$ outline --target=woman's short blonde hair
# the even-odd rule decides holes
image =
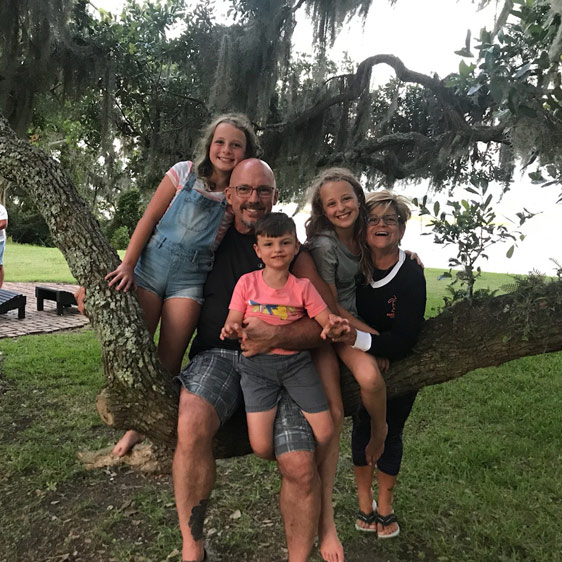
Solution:
[[[395,211],[399,218],[399,224],[405,224],[411,217],[410,200],[403,196],[389,190],[385,189],[370,193],[366,197],[366,205],[369,213],[376,207],[384,205],[385,209],[391,208]]]

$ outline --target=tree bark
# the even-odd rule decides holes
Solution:
[[[156,442],[170,447],[174,447],[177,410],[177,391],[158,359],[155,347],[143,323],[142,312],[134,295],[110,290],[104,276],[118,265],[120,259],[106,240],[97,222],[87,209],[67,175],[57,162],[15,135],[4,119],[0,117],[0,175],[26,189],[33,197],[77,281],[87,289],[86,309],[101,344],[106,383],[97,400],[97,407],[104,422],[109,426],[137,429]],[[395,395],[457,378],[477,368],[495,366],[520,357],[562,350],[562,282],[557,280],[477,303],[463,302],[427,322],[412,356],[393,364],[386,378],[389,395]],[[217,457],[237,456],[249,452],[244,415],[241,411],[219,433],[214,447]],[[346,414],[352,413],[358,402],[358,388],[348,371],[342,374],[342,389]]]

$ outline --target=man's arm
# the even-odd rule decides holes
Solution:
[[[7,219],[3,219],[1,220],[0,221],[0,230],[6,229],[8,224],[8,220]]]
[[[278,348],[294,350],[305,350],[319,346],[323,341],[320,336],[321,326],[313,319],[304,317],[297,321],[286,325],[271,325],[255,317],[250,317],[245,320],[241,341],[241,348],[244,356],[250,356],[267,353],[274,348]]]

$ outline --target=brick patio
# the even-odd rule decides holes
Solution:
[[[5,282],[2,288],[12,292],[24,294],[27,298],[24,319],[18,319],[17,309],[0,315],[0,338],[11,337],[33,334],[47,333],[83,327],[89,323],[88,318],[79,313],[76,306],[65,308],[62,316],[57,316],[56,301],[44,300],[44,311],[37,311],[37,302],[35,296],[35,286],[41,286],[64,290],[74,293],[79,286],[69,284],[45,282],[27,283]]]

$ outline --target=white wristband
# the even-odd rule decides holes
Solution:
[[[359,330],[356,330],[356,337],[355,342],[351,348],[358,349],[363,351],[367,351],[370,349],[372,342],[372,338],[370,333]]]

